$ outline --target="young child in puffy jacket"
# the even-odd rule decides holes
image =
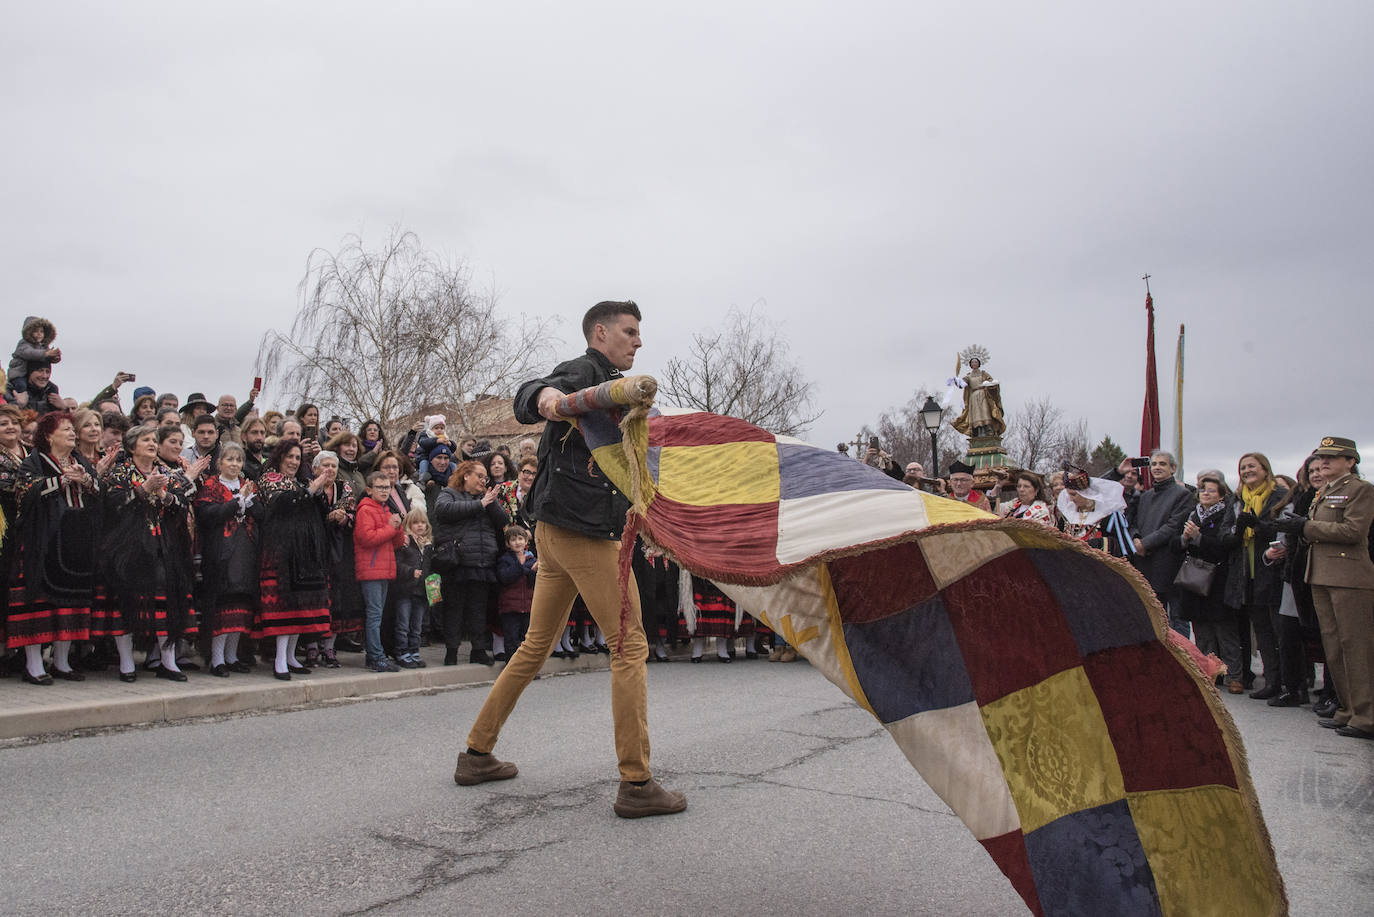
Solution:
[[[384,472],[374,471],[367,476],[367,496],[359,501],[355,515],[354,536],[354,568],[363,596],[365,608],[365,623],[366,667],[375,672],[396,672],[400,670],[384,655],[380,637],[381,620],[390,583],[396,576],[395,550],[406,541],[401,518],[392,512],[388,504],[392,488],[391,480]]]
[[[504,635],[506,659],[513,658],[528,631],[531,607],[538,562],[528,547],[530,534],[523,526],[511,524],[504,531],[507,548],[497,559],[496,575],[500,588],[497,605]]]
[[[433,546],[430,526],[424,505],[411,508],[405,519],[406,538],[403,544],[396,548],[395,610],[396,614],[395,649],[398,665],[405,668],[419,668],[427,666],[419,654],[426,611],[428,604],[425,581],[431,572]]]

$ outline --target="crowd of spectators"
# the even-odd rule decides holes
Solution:
[[[323,418],[315,404],[261,412],[254,389],[242,404],[231,394],[212,402],[197,391],[182,399],[139,385],[124,408],[120,391],[137,380],[124,372],[85,403],[60,395],[51,368],[61,357],[51,322],[29,318],[11,364],[0,419],[0,506],[4,527],[0,566],[8,598],[0,624],[0,671],[34,685],[86,680],[87,674],[116,668],[119,679],[133,683],[141,673],[186,682],[188,670],[225,678],[257,671],[286,680],[340,664],[339,652],[361,652],[366,667],[380,673],[425,666],[420,648],[442,642],[445,662],[492,665],[506,658],[524,638],[537,563],[525,500],[539,467],[533,438],[511,446],[449,433],[444,415],[426,416],[392,443],[381,419],[367,419],[351,431],[340,417]],[[639,554],[652,661],[666,661],[673,646],[707,635],[717,638],[722,660],[735,658],[735,636],[744,637],[746,659],[765,653],[759,629],[735,626],[735,611],[716,601],[696,632],[692,585],[662,558],[646,558]],[[555,657],[608,652],[605,637],[583,607],[576,607]]]
[[[948,498],[984,506],[1004,517],[1025,519],[1052,527],[1136,566],[1167,612],[1170,626],[1226,666],[1216,683],[1230,694],[1243,694],[1274,707],[1311,707],[1323,724],[1347,736],[1374,739],[1369,697],[1374,653],[1374,542],[1373,496],[1358,474],[1359,453],[1351,441],[1327,436],[1291,477],[1275,473],[1267,456],[1256,451],[1240,456],[1232,479],[1219,469],[1203,469],[1192,482],[1177,480],[1175,457],[1163,450],[1143,459],[1127,459],[1099,479],[1071,466],[1045,477],[1030,471],[1004,473],[979,497],[971,467],[955,462],[947,479],[929,479],[918,461],[904,466],[904,481]],[[1325,566],[1308,559],[1324,550],[1331,556]],[[871,449],[865,460],[882,467],[882,455]]]
[[[252,672],[260,659],[278,680],[340,665],[338,651],[362,652],[365,666],[380,673],[425,666],[420,647],[442,641],[445,662],[494,665],[523,640],[537,564],[525,500],[539,467],[535,441],[526,438],[514,450],[464,434],[450,437],[444,415],[426,416],[392,444],[380,419],[366,419],[353,431],[309,402],[287,411],[258,411],[256,389],[243,402],[134,389],[127,411],[119,392],[135,378],[123,372],[85,403],[61,395],[51,373],[61,356],[52,323],[31,316],[11,359],[0,417],[0,505],[4,526],[0,568],[8,589],[3,625],[3,671],[36,686],[78,680],[116,663],[120,680],[135,681],[141,668],[175,682],[202,668],[217,678]],[[1370,630],[1339,626],[1344,602],[1371,604],[1374,587],[1368,520],[1351,529],[1364,505],[1354,444],[1328,438],[1291,478],[1274,472],[1263,453],[1239,458],[1234,490],[1221,470],[1203,470],[1194,482],[1176,481],[1174,457],[1163,451],[1095,477],[1071,466],[1046,478],[1028,470],[999,476],[991,489],[978,490],[973,468],[956,462],[948,479],[929,479],[918,462],[899,468],[873,447],[864,459],[919,488],[1062,532],[1135,565],[1168,612],[1171,627],[1225,664],[1218,685],[1277,707],[1308,706],[1345,734],[1374,738],[1368,708]],[[716,659],[796,660],[796,651],[737,609],[716,586],[639,547],[634,562],[652,661],[668,661],[673,645],[690,646],[692,662],[701,662],[714,638]],[[607,652],[605,637],[579,602],[553,655]],[[1340,545],[1342,582],[1323,582],[1308,557],[1319,544]],[[1353,479],[1360,499],[1330,492]],[[1335,522],[1314,516],[1322,506]]]

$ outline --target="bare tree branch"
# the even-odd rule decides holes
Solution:
[[[814,409],[812,383],[806,379],[800,368],[790,361],[787,343],[776,326],[751,307],[747,313],[735,307],[728,313],[724,329],[712,329],[694,334],[685,357],[675,357],[667,362],[659,387],[663,402],[740,418],[779,435],[799,436],[821,415]]]
[[[506,394],[552,354],[551,320],[503,319],[496,311],[495,296],[473,292],[464,265],[447,263],[422,247],[416,234],[393,228],[380,249],[369,249],[359,235],[346,236],[338,252],[316,249],[307,258],[305,274],[298,289],[300,302],[289,334],[270,329],[261,341],[258,369],[272,387],[287,396],[316,401],[322,408],[358,418],[378,417],[385,425],[425,404],[447,403],[461,410],[478,394]]]

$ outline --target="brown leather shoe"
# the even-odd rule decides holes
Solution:
[[[1242,694],[1246,692],[1242,682],[1237,681],[1227,683],[1226,688],[1229,694]]]
[[[623,818],[637,818],[656,815],[673,814],[683,811],[688,806],[685,794],[667,790],[651,779],[641,787],[633,783],[622,781],[613,808],[616,815]]]
[[[491,754],[481,755],[470,754],[465,751],[459,754],[454,775],[455,783],[465,786],[475,785],[486,782],[514,778],[518,773],[517,766],[510,762],[501,761]]]

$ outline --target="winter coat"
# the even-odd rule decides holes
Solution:
[[[446,488],[439,494],[432,520],[434,528],[436,565],[447,578],[451,575],[458,580],[494,581],[497,556],[502,551],[504,527],[510,522],[506,512],[496,500],[483,507],[479,496]],[[440,566],[449,551],[445,546],[452,543],[457,566],[446,569]]]
[[[358,581],[395,580],[397,572],[395,551],[405,543],[406,535],[402,528],[392,527],[390,510],[370,497],[366,497],[358,503],[353,533],[355,574]]]
[[[538,449],[538,470],[527,501],[527,509],[531,518],[596,538],[619,540],[630,503],[596,466],[588,446],[579,429],[565,421],[549,421],[545,426]],[[516,420],[527,425],[545,420],[538,412],[538,395],[547,386],[567,394],[623,376],[600,351],[588,347],[586,354],[560,364],[546,377],[529,381],[521,385],[513,401]]]
[[[1144,552],[1132,555],[1131,561],[1147,579],[1155,592],[1161,594],[1173,592],[1173,581],[1182,562],[1182,553],[1170,547],[1181,536],[1183,526],[1196,503],[1196,495],[1174,478],[1168,481],[1156,483],[1153,488],[1141,494],[1129,519],[1131,536],[1141,540]]]
[[[1267,563],[1263,557],[1268,545],[1278,534],[1273,522],[1281,508],[1289,502],[1288,490],[1279,483],[1267,499],[1254,529],[1251,544],[1247,547],[1243,539],[1244,527],[1238,526],[1237,532],[1238,538],[1230,560],[1225,597],[1227,605],[1238,608],[1249,605],[1278,606],[1282,598],[1283,563]],[[1254,551],[1254,572],[1251,576],[1248,551]],[[1238,504],[1237,511],[1243,511],[1243,505]]]
[[[534,555],[527,550],[522,558],[517,557],[509,548],[501,553],[496,564],[496,577],[498,582],[502,584],[497,600],[497,611],[502,614],[510,613],[529,614],[531,609],[536,573],[533,568],[536,562]]]
[[[1174,545],[1181,554],[1195,557],[1218,565],[1214,573],[1211,588],[1207,596],[1201,596],[1186,590],[1178,590],[1183,615],[1187,620],[1218,623],[1234,620],[1235,610],[1226,603],[1226,588],[1231,556],[1240,537],[1236,529],[1237,506],[1235,501],[1228,497],[1223,508],[1199,523],[1195,510],[1187,517],[1198,524],[1201,531],[1197,542],[1184,541],[1181,535]]]
[[[407,537],[402,545],[395,550],[396,580],[398,594],[407,595],[422,601],[426,600],[425,579],[431,574],[433,550],[433,544],[420,546],[411,538]],[[417,569],[420,573],[419,578],[413,575]]]
[[[35,316],[28,316],[24,321],[21,332],[21,338],[15,347],[7,371],[7,378],[11,383],[26,377],[30,371],[29,366],[30,362],[55,363],[60,361],[60,356],[54,359],[47,356],[47,351],[51,348],[56,335],[55,327],[46,319]],[[43,331],[42,344],[34,345],[28,339],[28,335],[34,327],[41,327]]]

